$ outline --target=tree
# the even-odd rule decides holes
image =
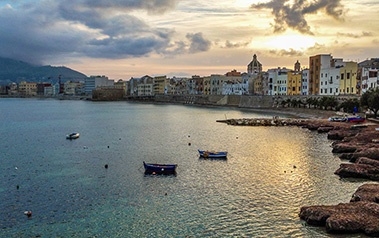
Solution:
[[[361,97],[360,103],[362,107],[366,108],[373,112],[374,114],[375,119],[379,110],[379,87],[374,88],[376,89],[371,89],[364,93]]]
[[[341,104],[341,108],[343,108],[343,111],[346,112],[354,112],[354,109],[355,107],[358,108],[360,103],[358,99],[354,98],[356,99],[349,99],[345,101],[342,103]]]

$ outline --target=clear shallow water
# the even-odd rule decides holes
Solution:
[[[0,143],[0,237],[242,237],[332,237],[321,228],[308,226],[297,217],[301,206],[348,202],[352,194],[364,181],[341,180],[334,173],[341,163],[340,159],[332,154],[330,144],[325,135],[294,127],[283,128],[259,127],[235,127],[216,122],[219,118],[272,117],[272,115],[231,109],[191,107],[174,105],[133,104],[125,102],[102,102],[23,99],[0,99]],[[162,176],[144,175],[141,161],[164,163],[178,163],[177,176]],[[229,150],[228,160],[203,160],[198,158],[197,148],[202,149]],[[70,141],[65,139],[65,135],[76,130],[81,134],[79,139]],[[34,214],[30,220],[23,214],[25,210],[31,210]]]

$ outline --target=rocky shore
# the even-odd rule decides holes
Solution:
[[[251,118],[219,120],[218,122],[224,123],[235,126],[296,126],[327,134],[328,139],[333,140],[332,147],[332,152],[338,154],[342,161],[341,165],[334,173],[341,177],[360,178],[365,179],[369,182],[360,186],[352,196],[351,200],[335,205],[319,205],[305,206],[300,209],[299,217],[305,221],[310,225],[321,226],[325,226],[328,233],[357,233],[361,232],[369,236],[379,236],[379,184],[375,181],[379,181],[379,124],[372,122],[367,122],[360,124],[355,124],[344,122],[332,122],[328,121],[326,116],[320,116],[315,119],[308,115],[308,118],[281,118],[277,117],[269,118]]]

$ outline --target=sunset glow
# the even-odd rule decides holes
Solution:
[[[244,72],[253,54],[257,55],[264,68],[290,66],[299,59],[306,68],[309,57],[316,54],[329,53],[338,58],[354,60],[379,57],[378,41],[379,21],[379,2],[366,0],[360,1],[327,0],[285,1],[274,0],[194,1],[163,1],[151,0],[148,5],[145,1],[91,1],[79,0],[74,3],[54,0],[44,1],[10,1],[0,2],[0,57],[9,58],[42,65],[63,65],[88,75],[105,75],[110,78],[127,80],[133,77],[140,77],[144,75],[157,75],[180,76],[223,74],[233,69]]]

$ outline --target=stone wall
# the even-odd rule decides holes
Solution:
[[[130,97],[126,100],[139,101],[146,101],[164,103],[172,103],[187,104],[200,105],[223,106],[227,106],[243,108],[267,108],[280,107],[282,101],[289,99],[300,99],[305,102],[308,97],[318,97],[320,98],[324,96],[282,96],[256,95],[252,96],[244,95],[241,96],[237,95],[155,95],[157,96],[141,97]],[[337,99],[340,103],[341,102],[348,99],[360,98],[352,94],[352,96],[338,96]]]
[[[124,96],[124,91],[123,89],[115,88],[105,88],[103,89],[97,89],[92,92],[92,100],[97,101],[114,101],[123,100]]]

